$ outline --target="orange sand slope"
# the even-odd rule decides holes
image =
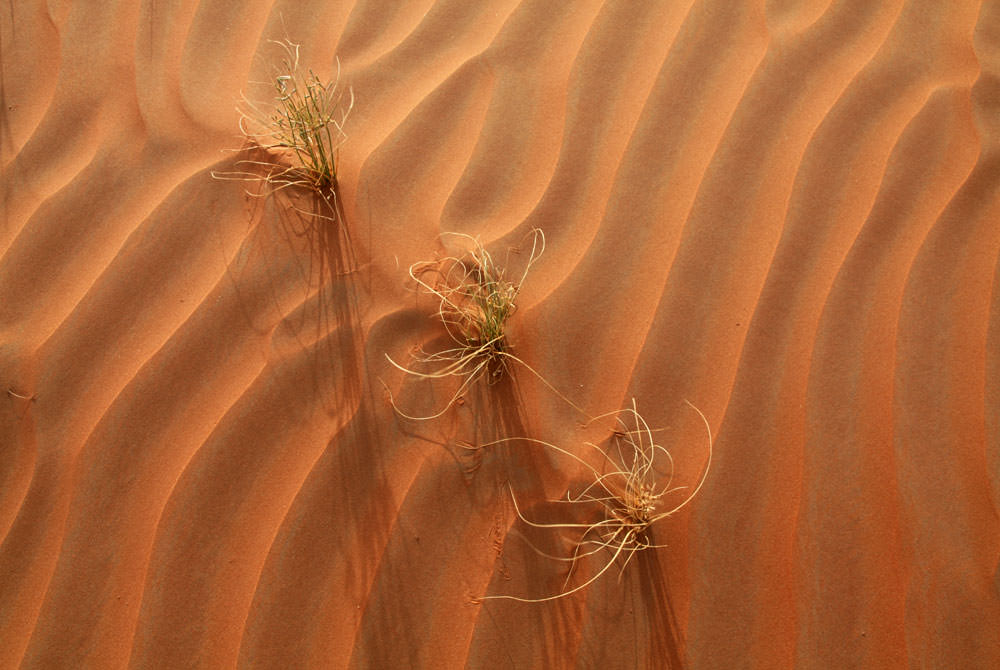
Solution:
[[[18,0],[1,9],[2,199],[0,238],[0,668],[632,668],[997,668],[1000,661],[1000,0],[669,0],[630,2],[496,0],[75,2]],[[570,565],[532,550],[571,556],[571,533],[526,525],[512,503],[531,521],[582,522],[576,506],[549,502],[581,489],[580,464],[536,443],[510,442],[478,450],[460,448],[514,435],[538,438],[586,456],[585,439],[610,444],[612,423],[584,418],[630,406],[632,398],[674,460],[674,484],[692,490],[709,459],[704,425],[684,400],[704,411],[716,442],[706,483],[692,503],[652,529],[656,544],[573,596],[536,605],[480,595],[542,598],[563,590]],[[496,384],[476,383],[437,420],[399,418],[387,398],[414,414],[438,411],[457,386],[409,376],[389,364],[448,344],[432,300],[419,296],[406,268],[450,249],[445,230],[477,235],[495,256],[523,268],[525,234],[537,226],[549,243],[524,284],[508,334],[513,350],[585,413],[576,411],[522,366]],[[241,92],[266,94],[283,37],[301,43],[302,62],[353,87],[356,99],[339,161],[345,227],[322,226],[305,191],[255,199],[252,184],[212,179],[244,159],[234,106]],[[579,584],[603,565],[601,552],[578,561],[567,584]]]

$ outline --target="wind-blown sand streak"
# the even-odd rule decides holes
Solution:
[[[0,10],[0,657],[1,668],[517,667],[798,668],[992,667],[1000,664],[1000,300],[1000,1],[718,0],[553,3],[531,0],[309,1],[119,0],[111,3],[17,2]],[[565,556],[567,539],[519,521],[510,492],[527,519],[585,522],[561,498],[582,474],[558,454],[521,442],[466,449],[510,436],[538,437],[576,450],[584,439],[610,439],[611,424],[584,425],[588,416],[628,406],[633,398],[675,460],[677,483],[693,487],[706,464],[704,427],[683,401],[704,411],[716,439],[709,478],[691,505],[652,528],[657,544],[572,597],[539,604],[477,598],[492,593],[539,599],[563,589],[568,567],[532,549]],[[583,411],[573,408],[523,368],[495,385],[476,384],[439,420],[415,422],[395,414],[387,396],[416,413],[440,406],[455,387],[406,375],[386,362],[441,345],[446,336],[405,272],[410,264],[451,250],[441,232],[467,232],[516,268],[528,250],[514,248],[537,226],[548,246],[523,287],[507,332],[512,350]],[[301,62],[352,87],[356,96],[337,170],[345,228],[324,225],[318,199],[290,191],[265,199],[258,183],[212,179],[254,154],[241,146],[234,106],[242,93],[259,100],[273,95],[274,39],[301,42]],[[579,562],[569,584],[583,583],[601,560]]]

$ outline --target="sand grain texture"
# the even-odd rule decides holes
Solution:
[[[538,0],[72,2],[25,0],[0,11],[0,668],[996,668],[1000,660],[1000,4],[995,0],[711,0],[555,3]],[[537,598],[559,592],[567,567],[530,550],[566,553],[565,541],[518,521],[509,490],[531,519],[580,521],[580,511],[551,501],[579,483],[580,469],[550,450],[513,442],[475,452],[458,447],[520,434],[579,449],[582,440],[610,438],[523,368],[496,385],[477,384],[439,420],[415,423],[394,415],[385,387],[406,411],[429,414],[443,406],[454,387],[409,377],[388,363],[447,343],[430,300],[417,294],[405,268],[445,252],[440,232],[478,235],[495,256],[523,268],[527,249],[514,249],[537,226],[548,246],[526,281],[508,333],[515,352],[590,415],[637,405],[676,460],[678,483],[693,487],[708,459],[705,429],[684,399],[704,411],[716,440],[709,478],[692,504],[654,528],[658,544],[573,597],[540,604],[474,599],[487,593]],[[301,60],[325,78],[339,70],[357,96],[338,164],[345,228],[336,229],[307,214],[324,206],[306,191],[253,198],[254,184],[213,179],[243,158],[235,105],[241,93],[264,99],[279,52],[268,40],[301,42]]]

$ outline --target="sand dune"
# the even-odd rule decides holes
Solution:
[[[0,212],[0,668],[563,668],[1000,668],[1000,1],[712,0],[559,3],[505,0],[178,2],[126,1],[102,3],[16,2],[0,12]],[[581,488],[581,464],[537,444],[510,441],[475,451],[461,447],[529,436],[590,456],[585,440],[610,444],[612,423],[587,418],[631,406],[632,398],[674,460],[674,483],[692,491],[710,460],[705,427],[685,400],[704,412],[714,438],[709,474],[691,503],[654,526],[656,544],[572,596],[538,604],[480,596],[543,598],[565,589],[568,566],[531,549],[566,556],[566,536],[519,520],[512,491],[525,518],[547,522],[585,522],[579,507],[551,502]],[[455,248],[445,231],[475,235],[513,270],[527,263],[526,235],[542,228],[547,248],[525,280],[508,332],[513,351],[554,387],[520,365],[497,384],[476,383],[438,419],[414,422],[395,412],[437,413],[457,387],[407,375],[390,364],[447,344],[433,301],[419,294],[406,268]],[[303,189],[254,198],[258,184],[212,178],[259,154],[243,149],[235,107],[241,95],[267,100],[282,37],[300,44],[302,63],[353,88],[355,99],[339,161],[340,229],[307,213],[322,205]],[[603,552],[579,562],[569,584],[579,584],[602,567]]]

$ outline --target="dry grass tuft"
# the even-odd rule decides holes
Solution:
[[[392,365],[410,375],[425,379],[440,379],[456,377],[462,380],[458,388],[441,411],[428,416],[412,416],[400,410],[390,396],[393,406],[400,415],[413,420],[433,419],[445,413],[477,378],[485,377],[489,383],[495,383],[507,372],[512,361],[520,364],[544,381],[539,374],[513,353],[506,336],[506,324],[517,309],[516,299],[531,268],[545,250],[545,236],[539,228],[530,231],[531,247],[526,265],[520,276],[512,279],[503,267],[498,264],[477,238],[462,233],[445,233],[467,243],[470,247],[466,254],[413,264],[409,269],[410,276],[422,290],[438,300],[437,314],[454,346],[435,353],[428,353],[422,350],[415,355],[415,367],[406,367],[385,356]]]
[[[271,158],[264,160],[243,160],[236,163],[241,171],[212,173],[215,178],[259,182],[266,186],[263,193],[254,195],[268,195],[288,187],[304,187],[324,197],[336,219],[337,160],[339,148],[347,138],[344,127],[354,103],[353,89],[339,86],[340,65],[337,61],[337,73],[333,80],[324,82],[313,71],[302,68],[299,62],[299,45],[286,39],[272,42],[285,52],[280,65],[276,70],[272,82],[275,92],[273,101],[266,103],[253,102],[245,96],[237,108],[240,115],[239,128],[249,144],[265,151]]]
[[[653,542],[652,531],[655,524],[671,516],[690,503],[699,492],[707,477],[712,460],[712,435],[707,419],[697,407],[687,402],[700,416],[708,433],[708,461],[697,486],[678,501],[671,501],[688,487],[674,485],[674,463],[669,451],[653,441],[653,432],[637,410],[634,399],[630,408],[595,417],[594,421],[614,416],[618,428],[613,432],[611,448],[604,449],[588,441],[585,446],[598,452],[602,464],[595,468],[587,459],[554,444],[531,438],[506,438],[475,447],[479,449],[500,443],[518,441],[545,447],[577,461],[592,475],[592,480],[575,494],[567,492],[566,498],[556,502],[582,507],[584,511],[601,517],[593,523],[538,523],[525,517],[512,490],[511,494],[517,514],[521,521],[534,528],[569,532],[575,536],[572,553],[567,556],[554,556],[530,546],[542,556],[571,564],[561,592],[537,599],[505,595],[483,596],[475,600],[504,599],[534,603],[555,600],[583,590],[620,561],[621,575],[636,553],[665,546]],[[579,560],[604,553],[600,568],[580,585],[569,589],[569,583]]]

